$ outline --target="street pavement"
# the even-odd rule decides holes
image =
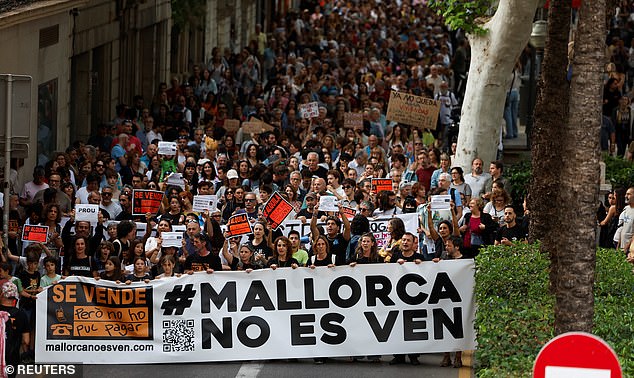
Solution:
[[[347,378],[364,377],[389,377],[462,378],[470,378],[474,376],[471,367],[473,361],[471,352],[464,352],[463,357],[463,362],[465,366],[459,369],[439,366],[442,359],[442,354],[423,354],[418,360],[422,363],[418,366],[413,366],[409,364],[399,365],[388,365],[393,356],[383,356],[381,363],[376,363],[365,360],[353,362],[345,358],[332,359],[323,364],[319,365],[308,359],[301,359],[295,362],[276,361],[233,362],[217,363],[136,365],[88,365],[83,367],[83,376],[93,378],[116,378],[135,377],[168,378],[179,377],[198,378],[207,378],[212,376],[216,378],[295,378],[299,377],[332,378],[343,377]]]

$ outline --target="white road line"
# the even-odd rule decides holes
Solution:
[[[263,367],[265,363],[243,363],[236,376],[236,378],[256,378]]]

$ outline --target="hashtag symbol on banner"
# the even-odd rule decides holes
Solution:
[[[193,284],[187,284],[184,289],[182,285],[176,285],[173,290],[165,294],[164,300],[160,308],[165,310],[163,315],[182,315],[185,309],[189,308],[193,302],[192,299],[195,296],[196,292],[193,288]]]

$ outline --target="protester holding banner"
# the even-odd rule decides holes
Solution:
[[[253,249],[256,263],[266,268],[269,259],[273,256],[273,250],[270,245],[271,234],[266,223],[262,220],[258,220],[253,225],[253,239],[248,242]]]
[[[98,278],[105,270],[105,266],[110,257],[114,256],[114,247],[112,243],[108,241],[103,240],[100,244],[98,249],[94,256],[93,261],[93,277]]]
[[[185,273],[190,274],[196,272],[205,271],[208,273],[212,273],[215,271],[222,271],[222,265],[219,257],[211,253],[207,248],[208,237],[203,233],[199,233],[193,236],[193,244],[197,253],[187,256],[184,267]]]
[[[267,266],[274,270],[278,268],[289,267],[294,269],[298,267],[299,263],[292,255],[292,245],[289,239],[284,236],[279,236],[275,241],[273,245],[273,254],[272,258],[268,260]]]
[[[399,218],[394,217],[388,221],[387,229],[389,236],[386,244],[380,249],[379,254],[384,260],[387,263],[391,262],[394,255],[398,255],[400,253],[399,248],[401,243],[401,239],[405,233],[405,226],[403,221]]]
[[[435,227],[432,218],[432,213],[431,209],[428,209],[427,214],[427,222],[428,228],[424,229],[425,235],[433,241],[433,251],[428,250],[428,254],[436,258],[446,258],[446,253],[445,244],[448,239],[453,236],[460,237],[460,233],[457,216],[455,211],[455,207],[452,203],[451,210],[452,222],[445,220],[440,221],[437,231]]]
[[[339,206],[339,213],[341,216],[341,221],[335,216],[330,215],[326,219],[326,231],[325,236],[329,244],[329,252],[336,257],[336,265],[343,265],[347,263],[346,258],[346,250],[351,236],[350,229],[350,223],[343,211],[343,207]],[[313,210],[313,218],[311,218],[311,234],[313,242],[316,242],[316,237],[320,235],[320,232],[317,226],[317,215],[319,211],[319,207],[317,204]],[[339,232],[341,229],[341,223],[343,223],[343,232]]]
[[[306,266],[309,258],[307,251],[301,248],[301,240],[299,232],[295,230],[291,230],[288,234],[288,238],[291,243],[292,253],[292,257],[297,260],[300,266]]]
[[[119,283],[123,278],[121,266],[122,266],[121,262],[118,257],[114,256],[109,256],[104,265],[104,271],[99,274],[100,275],[94,279],[101,279],[105,280]]]
[[[378,253],[377,243],[374,235],[370,232],[366,232],[361,236],[359,241],[353,254],[350,259],[350,266],[354,266],[357,264],[364,264],[381,263],[384,261]]]
[[[317,236],[313,238],[313,245],[310,252],[310,258],[308,263],[310,268],[313,269],[320,266],[334,267],[336,264],[336,256],[330,253],[330,244],[328,240],[325,235],[318,234]]]
[[[65,276],[69,276],[73,275],[87,277],[92,277],[92,258],[87,255],[88,238],[84,236],[77,236],[75,240],[73,248],[65,254],[65,266],[63,270]]]

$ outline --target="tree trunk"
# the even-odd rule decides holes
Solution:
[[[559,159],[553,162],[559,171],[559,195],[553,204],[556,209],[552,214],[559,227],[549,229],[558,236],[553,237],[558,262],[556,279],[552,285],[555,289],[555,332],[558,334],[574,330],[592,332],[594,306],[593,289],[596,253],[596,223],[595,214],[599,192],[599,140],[601,120],[602,90],[602,77],[605,47],[604,43],[606,32],[605,21],[606,0],[582,1],[573,65],[573,76],[571,85],[569,121],[562,124],[562,137],[558,146]]]
[[[496,158],[500,129],[503,122],[503,112],[506,94],[510,85],[510,76],[515,63],[530,36],[532,23],[538,0],[501,0],[494,15],[483,27],[488,31],[483,35],[469,35],[471,47],[471,62],[462,111],[455,163],[468,171],[474,157],[481,157],[486,164]]]
[[[535,120],[531,137],[532,179],[529,191],[528,206],[531,212],[530,233],[530,241],[541,240],[541,252],[551,253],[551,283],[557,272],[557,260],[552,239],[556,235],[548,231],[559,228],[558,218],[552,216],[553,199],[557,197],[560,179],[558,170],[553,168],[553,163],[559,159],[559,146],[564,138],[562,125],[568,123],[570,87],[566,77],[568,65],[568,47],[571,12],[571,2],[567,0],[555,0],[550,2],[548,21],[548,35],[545,47],[539,95],[535,111]]]

